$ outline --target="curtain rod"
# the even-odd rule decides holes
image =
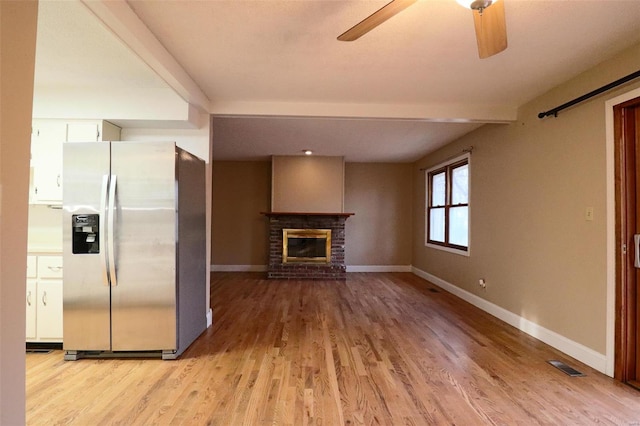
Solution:
[[[538,115],[539,119],[552,115],[555,117],[557,117],[558,112],[590,98],[612,89],[616,87],[634,79],[640,77],[640,70],[615,81],[592,91],[550,110],[544,112],[540,112]]]
[[[452,159],[460,156],[461,155],[466,153],[471,154],[474,148],[473,147],[473,146],[468,147],[470,148],[463,149],[460,153],[452,155],[453,156],[448,157],[441,161],[441,163]],[[419,169],[419,171],[424,171],[429,169],[433,167],[431,165],[430,167],[422,168]]]

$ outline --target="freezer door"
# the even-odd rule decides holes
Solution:
[[[63,150],[63,325],[63,345],[65,350],[110,350],[110,289],[104,275],[106,271],[104,263],[105,247],[103,236],[100,232],[104,225],[105,216],[101,208],[105,203],[105,177],[109,177],[109,143],[63,143]]]
[[[115,275],[112,279],[112,351],[176,350],[176,152],[174,143],[138,142],[111,142],[112,157],[111,172],[117,183],[115,191],[114,241]]]

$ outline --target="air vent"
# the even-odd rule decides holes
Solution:
[[[556,360],[548,360],[547,362],[553,366],[564,372],[566,374],[572,377],[580,377],[587,376],[564,363],[560,361]]]
[[[41,354],[48,354],[53,352],[53,350],[51,349],[47,349],[33,348],[29,349],[30,348],[26,349],[26,353]]]

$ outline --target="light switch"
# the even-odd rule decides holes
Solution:
[[[594,217],[594,208],[592,207],[587,207],[585,213],[585,220],[588,221],[593,221]]]

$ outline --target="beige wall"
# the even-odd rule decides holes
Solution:
[[[0,1],[0,88],[2,108],[0,114],[0,322],[0,425],[18,425],[25,423],[25,292],[30,142],[37,14],[38,2]]]
[[[605,354],[606,334],[606,175],[605,152],[605,101],[640,85],[636,83],[613,91],[560,113],[557,118],[537,119],[537,113],[550,109],[640,68],[640,46],[636,46],[611,61],[605,63],[521,107],[517,122],[509,125],[487,125],[416,163],[413,171],[415,186],[413,263],[416,267],[600,353]],[[419,168],[433,165],[471,145],[475,147],[471,159],[471,177],[470,258],[424,247],[424,174]],[[586,207],[594,207],[594,221],[585,221]],[[487,289],[482,291],[477,283],[480,278],[486,279]]]
[[[271,162],[248,162],[220,161],[213,163],[212,208],[212,265],[266,265],[268,260],[268,219],[259,212],[270,212],[271,180]]]
[[[332,213],[344,211],[344,157],[310,156],[273,156],[272,161],[272,212],[327,212]]]
[[[345,211],[356,213],[346,221],[346,265],[392,265],[396,266],[411,265],[412,229],[412,164],[356,163],[347,163],[345,169]]]
[[[411,264],[412,169],[410,164],[391,164],[347,163],[345,167],[345,209],[356,214],[348,219],[346,224],[347,238],[346,260],[348,265],[386,265],[405,266]],[[269,211],[271,172],[271,162],[214,162],[213,179],[212,265],[266,265],[268,258],[268,220],[258,212]]]

